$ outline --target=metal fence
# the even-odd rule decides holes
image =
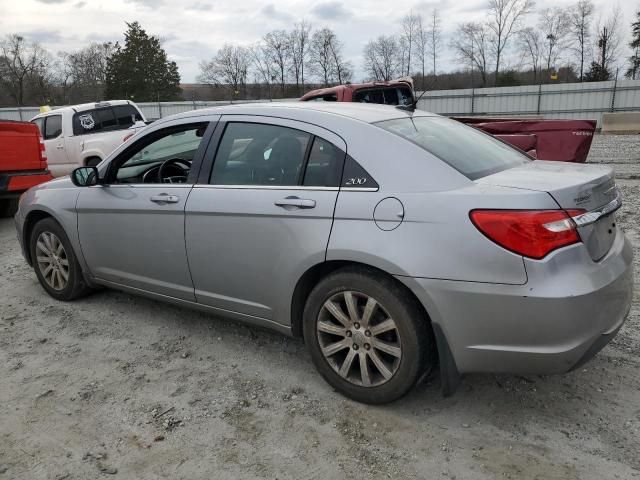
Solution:
[[[539,115],[545,118],[564,118],[595,119],[600,127],[602,114],[608,112],[640,111],[640,80],[614,80],[604,82],[578,83],[473,89],[431,91],[426,93],[419,102],[418,108],[448,116],[483,115],[502,116]],[[177,113],[232,103],[228,101],[188,101],[184,102],[154,102],[137,104],[148,119],[153,120]],[[40,112],[38,107],[0,108],[0,119],[27,121]],[[297,101],[293,98],[278,101]],[[252,101],[240,101],[235,103],[247,103]]]
[[[480,115],[498,116],[539,115],[545,118],[588,119],[596,120],[600,128],[603,113],[612,112],[640,111],[640,80],[614,80],[602,82],[553,84],[510,87],[431,91],[424,94],[417,108],[449,116]]]

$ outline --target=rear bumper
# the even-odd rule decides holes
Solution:
[[[605,258],[598,262],[592,262],[584,245],[575,245],[558,251],[543,261],[525,261],[529,282],[520,286],[398,277],[422,300],[434,323],[438,324],[447,343],[458,372],[492,372],[546,374],[563,373],[582,365],[606,345],[621,327],[629,311],[633,293],[633,255],[631,245],[620,230],[613,246]]]
[[[15,197],[32,187],[48,181],[53,178],[48,170],[37,170],[35,171],[24,171],[0,172],[0,198]]]

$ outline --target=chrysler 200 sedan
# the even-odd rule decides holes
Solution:
[[[630,308],[633,281],[632,250],[614,217],[622,201],[610,167],[535,161],[513,147],[461,123],[424,112],[409,112],[389,106],[303,103],[235,105],[180,114],[153,123],[95,167],[80,167],[70,176],[32,188],[21,199],[15,221],[23,252],[45,290],[56,299],[70,301],[101,285],[229,317],[304,338],[314,364],[330,385],[349,397],[368,403],[391,402],[406,393],[422,376],[439,366],[444,394],[453,393],[462,374],[470,372],[559,373],[575,369],[597,353],[619,330]]]

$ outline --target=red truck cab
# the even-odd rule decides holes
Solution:
[[[346,102],[370,103],[392,105],[409,105],[414,101],[413,86],[411,80],[399,79],[391,81],[380,81],[356,84],[349,83],[332,87],[315,90],[309,92],[299,99],[302,101],[323,101]]]
[[[44,145],[38,126],[29,122],[0,121],[0,217],[12,215],[17,208],[19,196],[25,191],[34,186],[52,179],[47,165],[47,161],[44,151]]]

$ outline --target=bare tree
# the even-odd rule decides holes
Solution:
[[[492,53],[495,58],[495,80],[497,81],[501,63],[503,57],[503,53],[510,39],[519,29],[524,16],[530,13],[534,5],[534,0],[488,0],[489,13],[488,26],[492,34],[491,39]]]
[[[628,46],[633,50],[633,54],[629,58],[629,67],[624,75],[630,79],[636,79],[640,71],[640,9],[636,13],[636,21],[631,24],[632,28],[632,38]]]
[[[62,84],[65,92],[68,86],[88,92],[95,101],[101,98],[106,79],[107,62],[113,50],[113,43],[93,43],[82,49],[72,52],[60,52],[58,55],[60,60],[57,66],[58,81]]]
[[[268,50],[265,45],[261,43],[257,43],[248,49],[248,54],[258,76],[267,86],[268,94],[270,101],[272,98],[272,93],[271,86],[272,82],[275,77],[273,67]]]
[[[25,97],[26,88],[30,80],[38,75],[42,76],[44,69],[50,67],[49,60],[47,57],[47,52],[36,43],[30,43],[26,41],[24,37],[15,34],[7,36],[4,40],[0,42],[0,83],[9,94],[18,106],[23,106]]]
[[[394,36],[390,35],[389,36],[381,35],[377,39],[369,41],[364,48],[364,67],[371,79],[376,80],[387,81],[392,79],[397,75],[398,71],[402,66],[397,62],[400,55],[400,48],[398,39]]]
[[[429,36],[427,31],[427,27],[424,22],[422,15],[418,14],[416,17],[417,19],[417,23],[415,41],[416,48],[415,50],[416,56],[421,67],[422,83],[422,88],[424,91],[425,85],[425,77],[426,69],[425,69],[428,53],[428,48]]]
[[[451,44],[459,61],[463,64],[471,66],[472,76],[473,80],[473,70],[477,68],[481,76],[482,82],[482,86],[486,86],[489,61],[491,60],[491,48],[489,42],[490,33],[488,28],[485,24],[477,22],[468,22],[459,25],[454,35],[454,39]]]
[[[442,42],[442,36],[441,21],[438,9],[434,9],[429,19],[428,34],[428,47],[431,57],[433,70],[432,71],[434,78],[436,77],[437,69],[436,64]]]
[[[402,18],[402,29],[401,38],[404,42],[406,57],[404,68],[402,70],[401,74],[409,76],[411,73],[412,60],[411,55],[414,49],[418,27],[419,18],[418,17],[411,12]]]
[[[407,40],[403,35],[398,35],[396,39],[398,47],[398,70],[399,75],[404,75],[404,72],[407,70],[408,60],[410,56],[409,51],[409,46]]]
[[[568,46],[568,42],[570,39],[571,18],[567,10],[560,7],[546,8],[540,12],[539,25],[545,45],[543,52],[543,58],[547,72],[554,66],[562,53]]]
[[[528,27],[521,30],[518,35],[518,39],[523,56],[527,59],[527,64],[533,69],[533,79],[534,83],[537,83],[539,73],[541,76],[541,66],[544,46],[540,32],[532,27]]]
[[[251,62],[249,50],[242,46],[236,46],[229,44],[224,44],[216,54],[213,59],[208,62],[204,61],[200,63],[201,74],[197,77],[200,82],[212,85],[224,85],[229,87],[232,98],[239,95],[241,89],[245,89],[250,62]]]
[[[328,28],[323,28],[313,33],[310,46],[309,61],[310,66],[326,87],[335,82],[342,83],[350,80],[352,75],[352,64],[344,58],[342,52],[343,46],[333,31]]]
[[[608,71],[611,75],[619,59],[620,39],[620,32],[621,12],[618,5],[612,12],[610,16],[604,20],[600,19],[597,23],[597,55],[595,61],[599,64],[602,69]]]
[[[311,25],[304,21],[295,24],[294,28],[290,33],[291,56],[292,62],[292,72],[295,79],[297,90],[299,91],[300,84],[302,87],[302,92],[304,92],[304,68],[307,61],[310,39]]]
[[[337,78],[339,84],[352,80],[353,68],[350,62],[343,58],[343,43],[339,40],[335,34],[330,37],[329,46],[334,65],[334,68]]]
[[[584,74],[586,57],[590,48],[591,26],[594,7],[591,0],[579,0],[574,6],[570,8],[571,28],[571,33],[575,42],[573,48],[579,59],[579,74],[580,80],[582,83]]]
[[[285,90],[288,71],[291,59],[291,47],[290,38],[286,31],[282,30],[275,30],[266,34],[263,40],[269,57],[275,68],[281,88],[282,96],[285,97]]]

